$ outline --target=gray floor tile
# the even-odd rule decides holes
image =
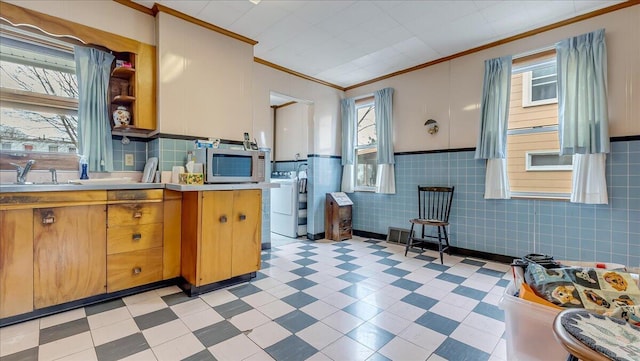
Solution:
[[[391,267],[387,269],[382,272],[393,275],[399,277],[403,277],[410,273],[410,272],[399,268]]]
[[[301,278],[285,283],[289,286],[299,290],[303,290],[310,287],[317,285],[317,283],[313,281],[303,278]]]
[[[401,299],[402,301],[424,309],[428,310],[438,302],[438,300],[416,293],[412,293]]]
[[[160,325],[164,323],[169,322],[178,318],[176,314],[169,308],[167,308],[141,315],[141,316],[134,317],[134,320],[141,331],[150,328]]]
[[[423,267],[443,272],[449,269],[449,267],[438,263],[428,263]]]
[[[256,293],[262,291],[261,289],[249,283],[248,283],[235,287],[228,290],[237,297],[240,298]]]
[[[464,286],[458,286],[451,292],[467,297],[472,298],[479,301],[481,300],[486,296],[487,292],[482,291],[472,288]]]
[[[368,277],[366,277],[352,272],[348,272],[336,277],[345,281],[355,283],[365,280]]]
[[[347,254],[342,254],[342,255],[334,257],[335,259],[340,260],[346,262],[348,262],[357,258],[358,257],[351,256]]]
[[[361,266],[354,264],[346,262],[336,266],[338,268],[348,271],[353,271],[358,269],[362,267]]]
[[[90,316],[99,313],[107,311],[126,306],[122,299],[117,299],[108,301],[85,307],[85,312],[86,316]]]
[[[504,315],[504,311],[497,306],[483,302],[481,302],[474,308],[473,312],[501,321],[505,321]]]
[[[459,322],[437,314],[431,312],[427,312],[416,320],[415,322],[425,327],[433,330],[444,335],[448,336],[459,326]]]
[[[385,258],[378,261],[377,262],[385,265],[394,266],[401,263],[401,262],[394,260]]]
[[[367,359],[367,361],[392,361],[392,360],[379,353],[375,352],[372,356]]]
[[[206,349],[201,351],[182,360],[183,361],[217,361],[217,359],[213,356],[209,350]]]
[[[415,290],[423,285],[424,284],[405,279],[399,279],[391,283],[391,285],[411,291],[415,291]]]
[[[342,309],[342,310],[355,316],[365,321],[369,320],[375,316],[382,311],[382,310],[370,304],[363,301],[357,301]]]
[[[107,343],[95,348],[98,360],[101,361],[115,361],[145,350],[149,348],[148,344],[142,333],[139,332]]]
[[[388,248],[387,247],[377,244],[373,245],[371,245],[366,248],[380,250],[384,249]]]
[[[510,281],[506,279],[501,279],[495,284],[502,287],[507,287]]]
[[[213,307],[216,312],[226,319],[228,319],[234,316],[245,312],[254,308],[242,300],[235,300],[218,306]]]
[[[365,323],[349,332],[347,335],[351,338],[365,346],[373,350],[378,350],[390,341],[395,337],[393,334],[370,323],[366,322]]]
[[[293,262],[299,264],[303,266],[307,266],[312,264],[319,263],[316,261],[308,258],[304,258],[302,259],[296,260]]]
[[[318,300],[314,297],[303,292],[298,292],[296,293],[292,294],[281,299],[283,301],[296,308],[301,308]]]
[[[88,324],[87,317],[71,321],[61,324],[42,329],[40,329],[39,338],[39,344],[41,345],[52,342],[57,340],[75,335],[84,332],[91,330]]]
[[[193,300],[183,292],[179,292],[177,293],[166,295],[161,297],[165,303],[169,306],[171,306],[182,303],[191,300]]]
[[[240,334],[242,332],[228,321],[225,320],[212,325],[205,327],[193,332],[193,333],[200,341],[205,347],[210,347]]]
[[[337,253],[340,253],[345,254],[353,252],[353,250],[346,247],[341,247],[343,248],[334,249],[333,251]]]
[[[429,262],[435,261],[437,258],[429,256],[423,255],[419,255],[413,258]]]
[[[307,250],[311,250],[319,248],[316,246],[312,246],[314,245],[305,244],[307,245],[303,245],[299,247],[298,248],[298,249]]]
[[[32,361],[38,359],[38,347],[35,347],[15,353],[4,356],[0,358],[1,361]]]
[[[302,251],[304,252],[296,253],[296,255],[303,257],[311,257],[316,255],[318,254],[313,252],[307,251]]]
[[[482,351],[471,346],[451,338],[447,338],[436,350],[434,353],[444,359],[451,360],[480,361],[485,361],[489,359],[490,355]]]
[[[300,310],[295,310],[274,320],[277,323],[286,329],[293,333],[295,333],[304,329],[319,321]]]
[[[453,283],[460,284],[466,280],[466,278],[459,276],[446,273],[443,273],[435,277],[438,279]]]
[[[497,271],[492,269],[485,268],[481,268],[476,272],[478,273],[486,275],[493,276],[498,278],[502,278],[504,276],[504,272]]]
[[[372,255],[380,256],[385,258],[390,256],[394,254],[389,252],[383,251],[376,251],[378,252],[373,252]]]
[[[481,261],[469,259],[464,259],[464,260],[460,262],[462,263],[477,266],[481,267],[485,265],[487,263]]]
[[[341,290],[339,291],[341,292],[352,297],[359,299],[363,298],[374,292],[375,292],[375,290],[369,287],[365,286],[361,284],[354,284]]]
[[[304,341],[295,335],[292,335],[273,345],[266,348],[265,351],[276,360],[281,361],[293,361],[304,360],[319,352],[315,348]]]

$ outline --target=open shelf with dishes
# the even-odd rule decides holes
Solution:
[[[112,68],[109,87],[110,111],[112,115],[112,126],[113,130],[126,130],[138,128],[138,119],[136,119],[136,85],[137,81],[136,64],[136,54],[129,52],[114,52],[115,58]]]

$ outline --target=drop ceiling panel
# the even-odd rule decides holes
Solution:
[[[376,1],[263,0],[257,5],[247,0],[159,0],[160,4],[258,41],[254,49],[255,56],[284,67],[341,86],[348,86],[427,62],[618,3],[623,1],[547,0],[505,1],[477,0],[432,1],[404,0]],[[154,2],[149,0],[133,0],[147,7],[152,7]]]

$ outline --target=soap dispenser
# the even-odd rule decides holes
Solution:
[[[84,179],[89,179],[88,172],[88,162],[86,157],[85,156],[81,156],[80,161],[80,179],[86,180]]]

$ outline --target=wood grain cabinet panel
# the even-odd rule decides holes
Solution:
[[[132,251],[158,247],[162,247],[163,241],[163,225],[160,223],[154,223],[150,224],[144,224],[135,226],[121,227],[109,227],[107,230],[107,254],[112,254]]]
[[[261,190],[246,190],[234,192],[233,213],[233,227],[231,272],[231,276],[236,276],[254,272],[260,269],[261,235]]]
[[[202,246],[200,252],[200,274],[198,286],[215,282],[231,278],[231,263],[233,219],[233,212],[234,192],[228,191],[203,192],[202,209]]]
[[[163,205],[160,201],[155,203],[135,203],[113,204],[109,204],[108,223],[111,226],[125,226],[156,223],[161,223],[163,220]]]
[[[180,276],[181,256],[181,222],[182,200],[182,192],[165,190],[164,201],[163,246],[163,279],[170,279]]]
[[[81,206],[33,209],[34,255],[34,308],[40,308],[63,303],[105,293],[106,289],[106,242],[105,205],[93,205],[89,206]]]
[[[22,314],[33,310],[33,212],[30,208],[20,210],[0,211],[0,318]]]
[[[107,257],[107,292],[113,292],[150,283],[158,281],[162,279],[162,246],[156,248],[148,249],[122,253],[109,255]]]

